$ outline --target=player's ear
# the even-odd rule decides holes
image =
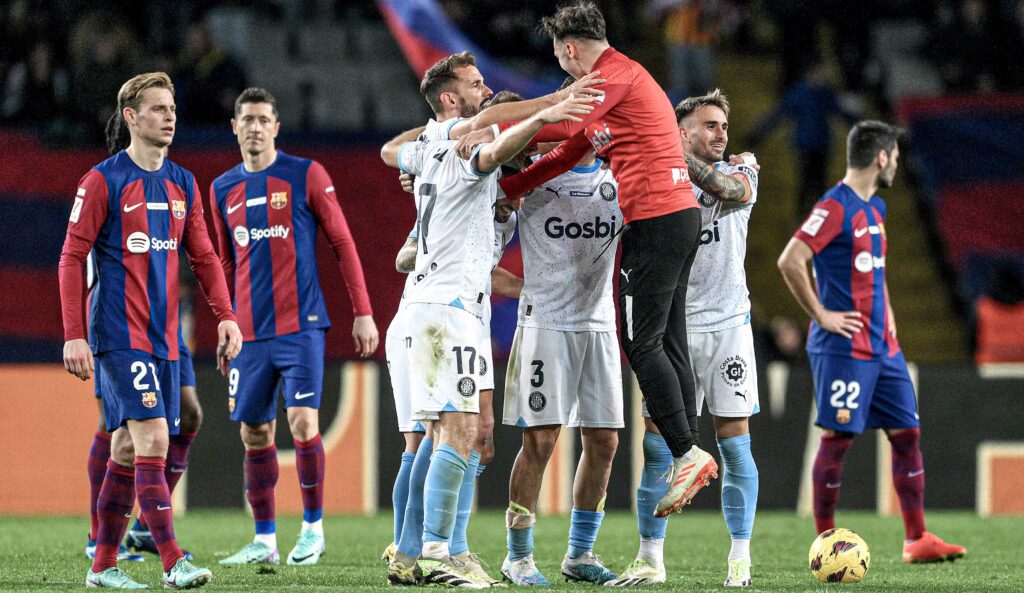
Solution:
[[[136,117],[136,113],[134,109],[129,106],[125,106],[122,110],[122,119],[128,124],[134,124]]]
[[[881,149],[876,156],[876,163],[880,169],[885,169],[888,163],[889,157],[887,150]]]

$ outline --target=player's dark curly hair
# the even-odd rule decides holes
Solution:
[[[553,16],[545,17],[541,20],[540,29],[542,33],[556,40],[563,40],[569,38],[602,41],[606,41],[606,27],[604,17],[594,2],[588,1],[579,1],[572,4],[563,5]]]
[[[904,129],[876,120],[863,120],[854,125],[848,134],[847,143],[847,166],[852,169],[863,169],[871,166],[880,151],[891,154],[905,134]]]
[[[128,147],[131,141],[128,127],[123,118],[123,112],[126,107],[130,107],[137,112],[141,106],[142,93],[150,88],[167,88],[174,96],[174,87],[169,76],[163,72],[151,72],[137,75],[125,82],[121,87],[117,95],[117,109],[107,122],[105,130],[108,150],[113,155]]]
[[[274,117],[278,118],[278,112],[276,106],[276,98],[267,90],[260,87],[248,87],[236,98],[234,105],[234,114],[236,118],[240,114],[242,105],[249,103],[267,103],[271,105]]]
[[[435,114],[443,114],[443,107],[440,100],[441,93],[452,90],[455,82],[459,79],[454,70],[467,66],[476,66],[475,58],[470,51],[463,52],[447,56],[436,63],[425,73],[421,81],[420,90]]]

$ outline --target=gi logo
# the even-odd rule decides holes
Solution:
[[[836,412],[836,422],[839,424],[848,424],[851,420],[851,413],[849,409],[838,409]]]
[[[458,382],[457,387],[459,394],[466,398],[472,397],[476,391],[476,386],[474,380],[469,377],[463,377]]]
[[[287,192],[272,192],[270,202],[271,207],[279,210],[283,208],[287,205]]]
[[[736,355],[728,358],[721,364],[719,368],[723,381],[731,387],[737,387],[743,384],[747,375],[747,364],[740,356]]]
[[[179,220],[185,218],[186,208],[186,202],[183,200],[171,200],[171,208],[173,216]]]
[[[152,391],[144,392],[143,391],[141,400],[142,404],[147,408],[152,408],[156,406],[157,402],[156,392]]]
[[[615,200],[617,194],[615,186],[609,182],[602,182],[599,187],[599,193],[602,198],[606,201],[610,202]]]
[[[480,377],[485,376],[488,368],[488,364],[486,358],[482,356],[478,356],[477,360],[479,368],[479,373]]]
[[[229,397],[228,400],[228,407],[229,413],[233,413],[236,407],[236,398],[234,397]]]
[[[126,242],[128,251],[134,254],[142,254],[147,252],[150,247],[150,241],[148,235],[141,231],[136,231],[129,235]]]
[[[250,240],[249,232],[247,228],[243,226],[237,226],[233,231],[234,238],[240,247],[246,247]]]
[[[541,412],[546,406],[546,398],[540,391],[535,391],[530,394],[528,402],[529,408],[535,412]]]

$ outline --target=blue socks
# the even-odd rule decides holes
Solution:
[[[524,529],[507,529],[507,542],[508,556],[511,561],[519,560],[533,553],[534,543],[533,536],[534,524]]]
[[[601,511],[588,511],[580,510],[573,507],[569,532],[569,545],[567,553],[570,558],[577,558],[587,552],[592,550],[598,534],[599,529],[605,513]]]
[[[433,454],[427,474],[424,495],[424,507],[427,511],[424,516],[423,529],[423,542],[450,542],[453,533],[459,504],[459,494],[469,463],[453,448],[446,444],[437,448]]]
[[[718,443],[723,462],[722,489],[722,507],[727,526],[733,539],[750,539],[755,516],[759,485],[758,478],[758,471],[751,453],[749,434],[726,439],[720,439]]]
[[[398,544],[398,552],[405,556],[414,558],[420,555],[422,543],[424,508],[424,488],[433,448],[433,441],[426,437],[420,444],[411,467],[408,483],[408,495],[404,519]]]
[[[474,500],[475,486],[479,470],[480,453],[472,450],[459,493],[458,507],[454,530],[449,546],[450,554],[454,556],[468,551],[467,529]]]
[[[392,497],[394,516],[394,531],[393,542],[397,544],[401,536],[409,494],[409,487],[410,477],[414,459],[416,455],[413,453],[403,452],[401,459],[401,463],[393,488]]]
[[[671,469],[673,460],[672,453],[662,436],[645,431],[643,442],[644,463],[640,483],[637,492],[637,500],[639,533],[642,540],[663,539],[666,535],[668,519],[655,517],[654,513],[661,498],[667,493],[669,485],[664,475]]]

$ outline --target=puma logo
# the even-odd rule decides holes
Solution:
[[[734,394],[735,395],[742,398],[746,401],[746,394],[738,391],[735,391]]]
[[[625,278],[625,282],[629,283],[629,274],[631,274],[633,270],[634,269],[626,270],[620,269],[620,274]]]

